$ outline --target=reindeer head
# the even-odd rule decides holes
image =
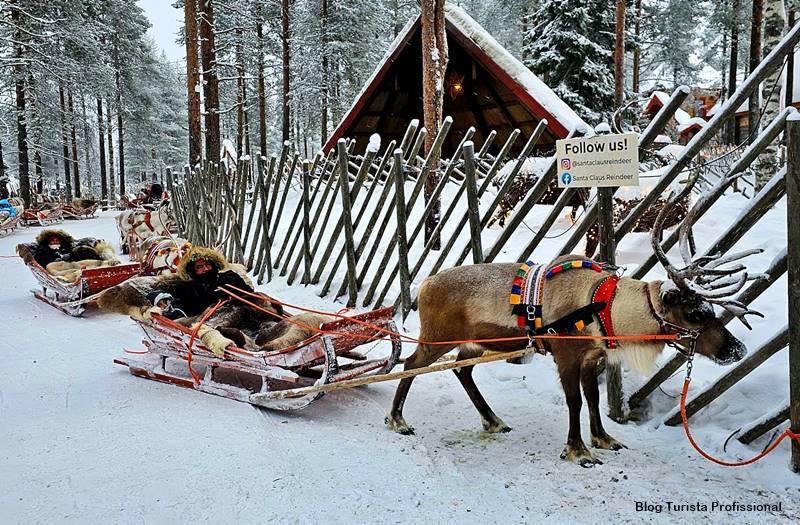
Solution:
[[[656,256],[666,270],[671,282],[664,283],[660,292],[661,314],[663,320],[683,328],[698,331],[696,351],[723,365],[741,360],[747,353],[745,345],[730,333],[717,318],[712,305],[718,305],[736,316],[747,328],[752,329],[745,317],[748,314],[764,316],[731,297],[744,287],[749,278],[745,266],[736,262],[754,253],[761,253],[761,249],[749,250],[723,256],[719,254],[703,256],[693,260],[689,245],[689,233],[701,202],[690,209],[681,225],[679,233],[679,247],[684,266],[679,269],[669,260],[661,245],[661,234],[667,211],[689,195],[697,179],[693,177],[678,195],[669,199],[656,218],[651,235],[651,242]],[[716,193],[724,190],[727,184],[718,184],[704,198],[714,198]]]

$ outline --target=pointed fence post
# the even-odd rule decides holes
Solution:
[[[309,163],[306,159],[303,163],[303,216],[302,220],[303,236],[303,248],[305,267],[304,275],[302,281],[303,284],[307,284],[310,280],[311,273],[310,232],[310,221],[311,205],[309,193],[310,179],[310,167]],[[322,178],[319,180],[321,185]]]
[[[476,170],[474,144],[471,140],[463,145],[464,168],[470,230],[470,244],[472,252],[473,264],[479,264],[483,262],[482,246],[481,241],[481,225],[479,203],[477,192],[477,184],[475,178],[475,174]]]
[[[408,265],[408,249],[406,225],[407,221],[406,206],[404,194],[404,189],[405,179],[403,165],[403,153],[401,149],[397,149],[394,153],[394,164],[395,204],[397,220],[397,229],[396,229],[400,275],[401,298],[402,312],[403,318],[411,308],[410,287],[410,277]]]
[[[790,419],[792,432],[800,433],[800,215],[797,211],[800,207],[800,115],[794,114],[788,117],[786,125],[787,145],[786,189],[787,197],[787,227],[788,243],[788,298],[789,354]],[[791,470],[800,474],[800,442],[791,439]]]
[[[348,172],[348,155],[346,143],[342,138],[337,143],[337,152],[339,157],[340,175],[340,186],[342,198],[343,212],[342,216],[345,233],[345,239],[347,263],[348,270],[346,278],[348,282],[349,294],[348,307],[354,307],[357,300],[356,271],[356,264],[353,227],[352,220],[351,209],[350,186]]]

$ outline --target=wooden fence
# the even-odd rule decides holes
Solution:
[[[341,139],[334,150],[304,161],[287,142],[277,156],[241,162],[230,174],[212,166],[185,172],[181,178],[168,173],[168,187],[173,188],[176,215],[182,234],[195,243],[219,247],[231,260],[246,264],[261,283],[279,276],[291,284],[316,285],[321,297],[337,298],[346,295],[348,307],[394,304],[404,319],[415,306],[415,283],[447,266],[494,261],[504,252],[512,238],[519,240],[526,217],[554,183],[557,169],[555,156],[499,232],[486,231],[548,123],[541,121],[515,158],[508,155],[520,138],[515,130],[502,145],[494,145],[495,132],[479,145],[473,142],[474,129],[467,130],[451,158],[440,161],[441,148],[451,130],[452,119],[445,119],[426,155],[421,154],[428,133],[413,120],[400,141],[354,153],[351,143]],[[779,68],[800,38],[800,24],[782,40],[721,107],[720,111],[695,135],[648,193],[616,225],[613,221],[613,189],[585,209],[583,217],[564,232],[551,232],[577,190],[564,189],[520,252],[511,256],[520,262],[529,259],[546,238],[570,233],[557,253],[570,254],[596,222],[600,224],[602,256],[613,260],[613,247],[622,241],[654,203],[680,177],[696,169],[692,162],[770,72]],[[703,253],[723,254],[732,248],[787,191],[787,172],[796,177],[799,142],[790,142],[789,167],[782,169]],[[711,210],[718,197],[786,127],[787,119],[795,119],[796,111],[789,107],[764,129],[731,163],[727,174],[709,183],[717,188],[701,199],[695,221]],[[796,322],[780,330],[749,357],[688,403],[690,416],[708,404],[787,344]],[[680,86],[638,138],[642,158],[690,92]],[[740,293],[738,300],[749,305],[792,266],[786,260],[800,257],[794,249],[779,255],[767,271]],[[636,408],[686,361],[679,353],[627,398],[627,407]],[[769,419],[749,426],[739,439],[748,443],[787,418],[791,410],[778,407]],[[798,350],[794,347],[791,414],[797,431],[800,414],[797,370],[800,366]],[[422,240],[425,222],[434,211],[433,201],[449,189],[430,242]],[[620,381],[609,390],[612,416],[623,421],[626,413]],[[657,261],[650,255],[630,274],[635,278],[644,278]],[[428,203],[421,200],[425,185],[435,171],[438,179]],[[491,200],[486,195],[501,170],[505,175]],[[676,231],[661,242],[665,251],[677,243]],[[667,417],[667,425],[679,422],[675,413]],[[726,324],[733,317],[724,312],[719,319]],[[571,136],[580,136],[589,130],[577,129]],[[440,239],[441,248],[435,251],[434,243]],[[609,377],[620,376],[612,369]],[[796,309],[790,318],[798,320]]]

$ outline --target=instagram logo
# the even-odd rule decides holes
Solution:
[[[570,159],[568,158],[564,158],[562,159],[561,159],[560,163],[562,170],[569,170],[572,168],[572,164]]]

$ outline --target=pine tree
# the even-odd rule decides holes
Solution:
[[[529,58],[526,65],[545,82],[584,119],[593,124],[609,119],[613,112],[614,96],[614,77],[613,58],[615,19],[614,11],[607,0],[543,0],[540,7],[533,15],[531,25],[528,31],[528,45],[525,52]]]

